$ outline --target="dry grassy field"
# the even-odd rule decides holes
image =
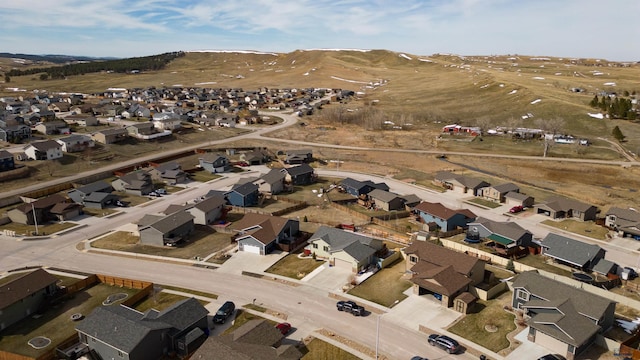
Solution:
[[[640,126],[635,122],[624,120],[595,119],[587,114],[597,112],[588,105],[594,94],[601,92],[632,93],[640,91],[640,65],[612,63],[604,60],[530,57],[522,55],[488,56],[467,56],[445,55],[417,56],[408,54],[411,60],[389,51],[377,50],[368,52],[348,51],[298,51],[282,54],[192,53],[177,59],[161,71],[136,74],[101,73],[70,77],[64,80],[40,81],[37,76],[12,77],[10,84],[0,84],[0,95],[17,95],[7,87],[20,87],[27,94],[36,89],[55,91],[95,93],[110,87],[228,87],[249,89],[322,87],[351,89],[358,92],[357,99],[343,104],[334,103],[327,107],[353,114],[368,108],[381,112],[384,119],[404,126],[404,130],[367,130],[362,126],[332,121],[321,111],[303,119],[307,126],[290,128],[270,135],[273,140],[290,139],[339,145],[362,146],[377,149],[385,148],[542,156],[545,146],[539,141],[515,141],[508,137],[483,136],[482,140],[440,135],[442,126],[453,123],[482,126],[537,127],[539,120],[562,119],[560,132],[590,139],[592,146],[554,145],[547,156],[612,160],[624,160],[612,145],[598,138],[612,139],[611,130],[618,125],[627,139],[621,145],[633,153],[640,153]],[[583,165],[561,162],[530,161],[449,156],[446,162],[437,160],[431,155],[393,153],[382,151],[340,150],[316,147],[313,156],[328,160],[339,160],[341,169],[367,172],[411,180],[428,187],[435,171],[457,170],[498,183],[507,180],[519,183],[528,193],[542,199],[556,192],[601,205],[631,206],[635,201],[635,193],[638,188],[638,169],[599,165]],[[139,144],[107,149],[118,161],[169,146],[206,140],[197,132],[179,136],[174,145],[153,144],[145,148]],[[299,147],[273,141],[252,141],[239,144],[286,150]],[[65,174],[62,170],[36,166],[32,176],[41,180]],[[70,158],[68,168],[81,172],[91,162]],[[5,59],[0,65],[4,69],[14,66]],[[323,166],[338,166],[333,162]]]

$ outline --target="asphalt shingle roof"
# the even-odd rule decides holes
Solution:
[[[549,233],[541,242],[541,246],[545,248],[544,254],[548,256],[575,264],[579,266],[583,266],[588,262],[594,259],[602,249],[602,248],[594,244],[590,244],[569,238],[553,233]]]
[[[42,269],[37,269],[0,286],[0,310],[4,309],[26,297],[50,285],[57,283],[58,279],[53,275]]]

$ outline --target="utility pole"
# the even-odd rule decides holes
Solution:
[[[35,232],[37,236],[38,234],[38,226],[37,221],[36,214],[34,206],[34,204],[32,201],[32,213],[35,226]]]
[[[377,315],[376,330],[376,334],[375,353],[375,359],[378,360],[379,358],[378,350],[379,344],[379,331],[380,315]]]

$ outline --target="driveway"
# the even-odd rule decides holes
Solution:
[[[349,282],[351,277],[353,274],[350,270],[334,266],[330,267],[327,262],[325,264],[317,268],[307,276],[300,281],[306,282],[306,283],[316,287],[326,289],[330,291],[342,291],[342,287]]]
[[[419,331],[420,325],[427,327],[436,331],[440,331],[448,326],[463,314],[461,314],[450,309],[443,307],[437,302],[427,297],[414,295],[411,287],[404,293],[410,296],[395,306],[387,313],[382,316],[387,320],[394,322],[408,328]]]
[[[260,255],[241,251],[237,251],[221,266],[215,271],[227,273],[240,274],[244,271],[255,273],[262,273],[271,266],[288,254],[285,252],[275,252],[265,255]]]
[[[527,339],[528,328],[515,335],[515,339],[519,341],[520,345],[513,351],[506,356],[504,360],[536,359],[550,353],[550,350],[532,342]]]

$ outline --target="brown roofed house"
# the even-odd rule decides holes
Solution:
[[[0,331],[30,315],[39,312],[47,299],[56,293],[58,279],[43,269],[38,269],[0,286]]]

